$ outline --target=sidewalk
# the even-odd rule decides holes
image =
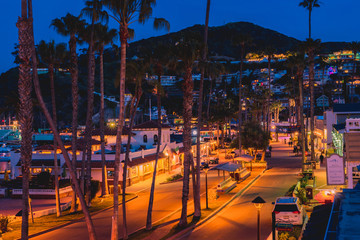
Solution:
[[[0,215],[8,215],[13,216],[19,212],[22,208],[22,199],[21,199],[2,198],[4,199],[0,199]],[[32,199],[32,207],[34,212],[42,210],[55,208],[55,199]],[[61,201],[61,205],[64,205],[71,201],[71,196],[69,197],[61,198],[60,201]]]

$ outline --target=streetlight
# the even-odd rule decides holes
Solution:
[[[210,209],[208,207],[208,186],[207,175],[209,168],[210,167],[206,164],[203,169],[204,169],[205,175],[205,179],[206,195],[206,209]]]
[[[258,210],[257,213],[257,222],[258,228],[257,239],[260,240],[260,211],[264,203],[266,203],[264,199],[263,199],[259,196],[255,198],[252,202],[257,210]]]
[[[165,156],[167,157],[168,166],[168,170],[170,174],[171,169],[170,162],[170,160],[168,152],[165,152]]]

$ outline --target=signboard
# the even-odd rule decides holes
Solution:
[[[293,230],[293,226],[294,225],[290,224],[277,223],[276,226],[277,230],[280,231],[291,231]]]
[[[332,154],[331,156],[327,158],[327,185],[345,185],[345,178],[344,163],[344,159],[338,155],[336,154]]]

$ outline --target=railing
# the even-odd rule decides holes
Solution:
[[[32,195],[55,195],[55,190],[53,189],[29,189],[29,194]],[[62,188],[60,188],[59,191],[60,194],[65,193],[72,191],[72,187],[70,186]],[[23,194],[22,189],[13,189],[12,194],[15,195],[21,195]]]
[[[334,198],[334,202],[333,202],[331,211],[325,234],[324,240],[335,240],[337,236],[337,225],[340,211],[340,204],[342,196],[340,194],[336,194]]]

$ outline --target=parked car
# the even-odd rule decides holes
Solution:
[[[305,217],[305,210],[303,206],[299,203],[299,198],[295,197],[278,197],[276,200],[273,211],[274,214],[275,212],[275,222],[278,223],[283,224],[302,225]]]

